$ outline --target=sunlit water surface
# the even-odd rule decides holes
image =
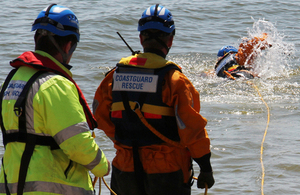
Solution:
[[[162,0],[161,4],[171,10],[176,24],[176,34],[173,46],[167,58],[178,63],[200,93],[201,105],[201,114],[208,119],[207,130],[211,139],[212,163],[216,184],[208,190],[208,194],[250,194],[261,194],[262,169],[260,159],[261,145],[264,133],[267,129],[266,138],[263,145],[263,161],[265,170],[264,187],[264,194],[300,194],[300,188],[298,180],[300,173],[300,155],[299,148],[300,138],[299,105],[300,99],[299,38],[299,24],[298,20],[300,5],[297,1],[288,0],[266,1],[247,0],[242,2],[236,1],[202,1],[195,0],[185,1],[181,0],[173,1]],[[152,0],[143,2],[134,0],[124,1],[120,0],[104,1],[83,0],[73,1],[60,0],[59,4],[70,7],[79,18],[81,30],[81,40],[75,52],[71,61],[74,76],[91,106],[94,94],[105,73],[115,65],[121,57],[130,56],[130,51],[115,32],[119,31],[134,50],[141,50],[139,43],[137,28],[137,22],[142,13],[147,7],[157,2]],[[15,58],[23,52],[34,48],[33,39],[34,33],[30,31],[32,23],[41,9],[45,8],[50,3],[46,0],[36,1],[31,0],[25,1],[11,0],[0,2],[1,9],[0,16],[0,48],[1,63],[0,78],[1,84],[10,69],[9,61]],[[255,71],[261,77],[251,80],[252,86],[246,80],[240,79],[234,81],[215,77],[203,77],[203,72],[213,69],[218,49],[225,45],[232,45],[237,47],[243,37],[259,36],[263,32],[269,33],[268,42],[272,44],[271,48],[262,52],[255,64]],[[112,144],[102,131],[96,129],[96,140],[110,161],[116,156]],[[203,194],[205,190],[198,190],[194,184],[192,188],[192,195]],[[268,114],[266,105],[262,101],[261,96],[270,109],[270,121],[268,124]],[[109,194],[107,189],[102,183],[102,194]],[[195,164],[195,173],[199,174],[199,169]],[[110,175],[104,178],[110,184]],[[4,148],[0,147],[3,155]]]

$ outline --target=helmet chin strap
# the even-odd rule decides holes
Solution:
[[[53,37],[54,36],[52,36],[48,34],[49,39],[50,39],[53,44],[58,50],[61,55],[62,55],[63,63],[66,63],[68,59],[69,55],[62,50],[57,43]]]
[[[170,49],[171,48],[166,45],[168,44],[165,44],[162,40],[157,37],[154,37],[154,39],[162,45],[167,51],[167,53],[168,53]]]
[[[39,29],[40,36],[38,37],[36,41],[38,41],[41,36],[48,36],[49,39],[57,49],[59,52],[61,54],[63,63],[66,64],[66,63],[68,59],[72,54],[75,50],[77,46],[77,42],[73,44],[73,45],[70,49],[68,53],[64,52],[58,44],[56,40],[53,37],[54,34],[51,32],[43,29]]]
[[[149,40],[154,39],[160,44],[167,50],[167,54],[168,53],[170,49],[171,48],[167,46],[167,44],[160,39],[158,38],[158,34],[156,33],[148,33],[147,36],[149,37],[144,40],[145,41]]]
[[[53,37],[52,35],[51,37],[51,33],[48,33],[48,36],[51,41],[53,44],[57,49],[61,55],[62,57],[63,62],[65,65],[68,59],[72,54],[75,51],[77,44],[76,42],[70,49],[68,53],[64,52],[60,47],[56,41]]]

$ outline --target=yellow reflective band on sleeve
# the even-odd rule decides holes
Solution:
[[[174,109],[170,107],[157,106],[148,104],[143,104],[141,111],[144,112],[160,115],[167,116],[175,116]],[[124,102],[117,102],[112,104],[111,111],[116,111],[125,110],[123,103]],[[131,109],[135,109],[134,108],[136,104],[135,102],[131,102],[131,101],[129,102]]]

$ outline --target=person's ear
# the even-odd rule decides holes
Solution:
[[[63,51],[68,54],[71,48],[72,42],[70,41],[64,46]]]
[[[143,42],[143,38],[141,34],[139,34],[140,42],[141,46]]]
[[[170,36],[170,37],[167,43],[167,47],[170,48],[171,48],[173,41],[174,36]]]

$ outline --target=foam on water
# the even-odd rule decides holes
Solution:
[[[300,89],[299,84],[292,79],[299,71],[297,64],[297,58],[295,58],[295,46],[291,43],[286,42],[285,39],[286,35],[278,31],[274,24],[263,19],[260,19],[256,21],[253,18],[253,24],[251,28],[249,26],[246,38],[252,38],[256,36],[261,36],[262,33],[268,33],[267,42],[273,46],[262,51],[258,51],[259,54],[254,62],[253,67],[255,72],[261,78],[257,78],[250,80],[259,88],[261,92],[268,101],[273,102],[283,101],[286,102],[295,102],[299,101],[300,93]],[[215,55],[203,53],[191,53],[183,55],[177,55],[169,57],[169,58],[183,67],[183,71],[196,87],[200,93],[202,103],[203,102],[234,103],[242,103],[249,102],[261,104],[260,98],[252,87],[247,84],[244,79],[238,79],[234,81],[222,78],[212,75],[203,77],[203,73],[214,69],[217,56]],[[234,46],[237,48],[244,37],[240,37],[236,42]]]
[[[273,46],[263,51],[257,51],[262,55],[258,55],[258,57],[254,64],[253,68],[255,73],[257,73],[260,77],[265,78],[269,78],[281,76],[288,77],[290,73],[290,69],[292,68],[292,57],[295,52],[295,48],[293,44],[284,41],[285,36],[283,33],[279,33],[277,29],[274,24],[270,22],[263,19],[258,19],[260,20],[254,21],[253,26],[248,31],[248,37],[251,38],[258,36],[259,37],[263,32],[268,34],[266,41]]]
[[[298,15],[300,4],[296,1],[289,0],[267,1],[250,0],[240,1],[217,1],[181,0],[173,1],[161,0],[160,4],[169,8],[173,15],[176,25],[176,35],[168,58],[183,67],[183,71],[192,82],[200,93],[201,107],[201,113],[208,121],[206,128],[211,139],[212,161],[216,183],[207,193],[212,194],[236,194],[251,195],[260,193],[261,169],[259,158],[261,139],[266,125],[267,115],[265,107],[256,91],[242,79],[234,81],[213,76],[205,78],[201,76],[203,72],[214,69],[218,49],[224,45],[233,45],[238,47],[243,37],[259,36],[264,31],[269,34],[268,41],[272,44],[271,48],[262,52],[255,63],[255,69],[260,77],[251,80],[258,88],[271,110],[271,120],[264,150],[264,162],[266,170],[265,187],[265,194],[300,194],[299,184],[295,180],[300,174],[300,162],[298,146],[300,141],[299,118],[300,87],[299,82],[300,75],[299,56],[300,41]],[[66,5],[74,11],[79,19],[81,31],[81,39],[71,61],[73,75],[75,80],[81,88],[88,102],[91,106],[95,91],[107,71],[113,67],[123,57],[130,55],[130,51],[115,32],[120,32],[125,39],[134,50],[142,50],[139,41],[137,27],[138,20],[145,8],[158,2],[153,0],[145,1],[130,0],[126,1],[119,0],[107,1],[82,0],[74,1],[61,0],[59,4]],[[23,52],[34,48],[33,36],[35,32],[30,32],[32,23],[41,9],[51,4],[46,0],[32,0],[24,1],[12,0],[10,1],[0,1],[1,9],[0,40],[1,70],[0,78],[2,82],[10,70],[9,61],[15,58]],[[103,131],[96,129],[96,140],[110,161],[114,158],[115,152],[112,141],[104,135]],[[192,188],[192,195],[200,194],[204,192],[194,184]],[[102,184],[103,194],[109,194],[107,188]],[[199,168],[194,163],[195,174],[199,174]],[[0,144],[0,155],[5,149]],[[106,181],[110,184],[110,176],[106,176]]]

